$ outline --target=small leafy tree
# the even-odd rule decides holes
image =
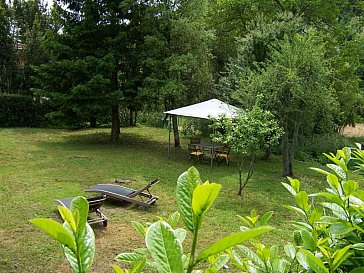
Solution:
[[[202,262],[207,261],[209,265],[205,272],[217,272],[227,263],[229,259],[227,255],[222,253],[227,249],[267,232],[273,228],[266,226],[262,226],[238,232],[223,238],[202,249],[198,255],[196,255],[198,240],[198,235],[201,229],[203,217],[211,206],[220,191],[221,185],[208,182],[202,183],[199,173],[193,166],[187,171],[182,173],[177,182],[177,202],[180,213],[175,213],[165,221],[163,219],[148,226],[134,222],[133,225],[144,238],[146,243],[146,248],[136,250],[132,253],[121,253],[115,259],[119,261],[131,263],[132,267],[129,271],[125,271],[114,264],[114,269],[117,273],[132,272],[140,272],[147,265],[157,272],[166,273],[200,272],[195,268]],[[186,236],[186,230],[179,228],[175,228],[180,216],[188,230],[192,235],[192,243],[190,253],[184,254],[182,244]]]
[[[225,144],[237,154],[239,162],[239,188],[238,195],[241,195],[243,190],[252,176],[257,155],[263,150],[269,148],[272,144],[277,143],[282,134],[282,130],[279,126],[273,115],[268,111],[264,111],[255,105],[252,110],[240,114],[237,119],[233,120],[222,117],[219,119],[214,119],[211,127],[214,128],[214,133],[212,136],[214,142],[220,142]],[[247,175],[243,184],[242,181],[242,169],[243,157],[247,157],[250,158],[250,163]]]
[[[89,272],[93,261],[95,250],[95,236],[93,231],[87,221],[89,206],[88,201],[83,197],[77,197],[72,200],[70,207],[70,210],[62,206],[58,206],[58,209],[64,221],[63,225],[53,220],[40,218],[31,219],[30,222],[47,233],[61,244],[63,252],[71,267],[75,273],[85,273]]]

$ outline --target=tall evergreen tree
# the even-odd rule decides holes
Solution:
[[[118,52],[115,47],[119,38],[122,19],[118,1],[96,1],[86,0],[70,1],[59,0],[55,7],[60,13],[61,28],[47,37],[47,50],[50,56],[50,62],[34,68],[37,74],[35,78],[40,87],[37,90],[38,94],[49,98],[58,110],[51,116],[55,117],[60,116],[76,124],[89,121],[91,126],[95,126],[98,118],[109,115],[112,121],[111,140],[117,142],[120,132],[118,104],[121,96],[118,80],[118,73],[120,65]]]
[[[15,49],[15,41],[14,37],[11,32],[11,13],[7,4],[5,0],[1,0],[0,3],[0,92],[17,92],[18,86],[18,75],[17,57]]]

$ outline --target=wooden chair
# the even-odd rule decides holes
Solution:
[[[200,148],[199,149],[198,145],[193,144],[189,144],[188,147],[190,157],[188,162],[192,159],[194,159],[194,161],[199,161],[203,158],[204,154]]]
[[[229,158],[230,148],[226,146],[222,147],[224,148],[215,151],[215,158],[219,161],[224,160],[228,166],[229,162]]]

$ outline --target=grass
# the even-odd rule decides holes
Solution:
[[[31,225],[28,220],[37,217],[51,218],[60,221],[60,217],[56,212],[55,199],[80,195],[93,196],[83,191],[99,182],[111,182],[118,178],[135,179],[129,187],[137,188],[159,176],[162,180],[151,191],[160,197],[155,206],[145,210],[140,210],[135,206],[107,203],[103,208],[103,213],[109,217],[109,225],[105,229],[101,225],[94,228],[96,236],[96,256],[91,272],[112,272],[111,266],[116,255],[142,246],[143,242],[131,225],[132,220],[144,222],[155,221],[157,216],[166,217],[176,210],[175,193],[175,186],[178,176],[192,165],[187,162],[188,154],[185,149],[172,150],[171,160],[167,160],[167,146],[168,134],[166,130],[139,126],[134,128],[122,129],[120,143],[113,144],[109,142],[109,131],[105,129],[70,131],[66,130],[18,128],[14,129],[0,129],[0,209],[1,213],[0,230],[0,272],[71,272],[61,253],[59,245],[45,234]],[[278,228],[263,238],[267,244],[283,244],[291,239],[286,230],[292,230],[287,221],[295,217],[281,205],[292,203],[292,199],[280,183],[286,180],[281,175],[281,158],[274,156],[268,162],[259,161],[256,165],[255,174],[245,190],[243,199],[237,196],[238,186],[237,164],[233,159],[229,167],[222,164],[211,169],[208,163],[198,163],[197,167],[203,180],[208,180],[222,184],[222,190],[215,203],[205,218],[200,239],[201,244],[205,245],[227,234],[238,231],[240,223],[236,215],[247,215],[254,207],[261,214],[273,209],[274,213],[271,223]],[[322,177],[307,169],[311,164],[296,162],[295,173],[301,179],[303,189],[312,192],[324,186]],[[182,139],[184,148],[188,140]]]

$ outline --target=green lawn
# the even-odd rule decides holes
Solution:
[[[60,221],[60,217],[57,213],[55,199],[80,195],[91,196],[93,194],[84,194],[84,190],[100,182],[111,182],[118,177],[136,180],[129,186],[136,188],[157,177],[161,177],[161,182],[152,188],[152,192],[160,197],[155,206],[145,210],[140,210],[135,206],[106,203],[102,210],[109,219],[109,225],[105,229],[101,225],[94,228],[96,236],[96,255],[92,272],[112,272],[113,258],[118,254],[141,246],[143,242],[129,223],[133,220],[145,222],[155,221],[157,216],[166,217],[176,209],[175,196],[175,186],[178,176],[190,166],[186,149],[187,140],[183,138],[184,149],[172,150],[171,160],[167,160],[167,151],[168,131],[160,129],[138,126],[139,127],[122,129],[120,142],[116,144],[109,143],[109,130],[103,129],[71,131],[65,130],[16,128],[18,129],[0,129],[0,209],[1,213],[0,230],[0,272],[70,272],[61,254],[59,245],[42,232],[31,225],[27,220],[37,217],[51,218]],[[233,158],[230,166],[222,164],[211,169],[208,163],[196,164],[203,180],[208,180],[222,184],[222,189],[220,195],[205,219],[200,239],[203,245],[231,232],[238,231],[240,223],[236,214],[248,214],[253,207],[261,214],[270,210],[275,211],[271,222],[277,229],[264,237],[266,244],[281,244],[292,239],[288,231],[291,227],[286,221],[295,217],[281,205],[292,203],[292,199],[280,183],[286,180],[281,175],[281,157],[272,156],[269,161],[257,163],[255,172],[251,182],[247,187],[242,199],[236,195],[238,188],[238,179],[237,164]],[[301,179],[303,188],[310,192],[325,185],[322,178],[308,169],[311,164],[296,162],[295,167],[296,176]]]

